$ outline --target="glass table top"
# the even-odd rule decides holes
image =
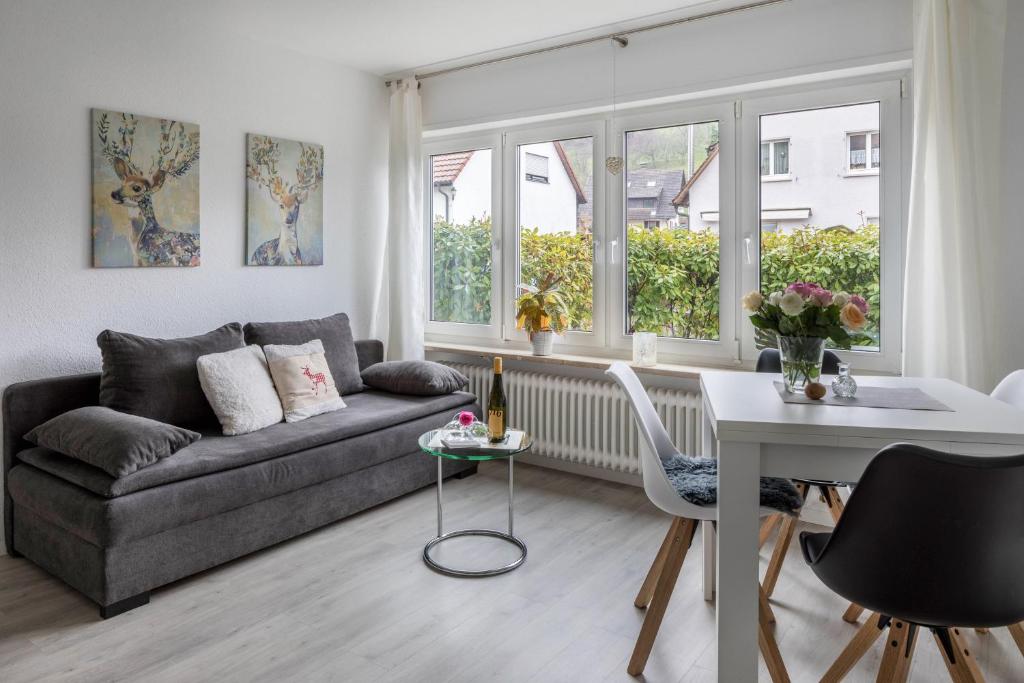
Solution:
[[[432,446],[431,443],[436,435],[443,430],[431,430],[421,435],[418,442],[420,448],[426,453],[438,457],[442,457],[457,460],[480,461],[503,459],[525,452],[532,447],[533,438],[520,430],[509,429],[508,434],[516,432],[522,435],[522,439],[517,448],[511,449],[496,449],[490,452],[486,445],[478,449],[460,449],[456,451],[450,451],[441,446]]]

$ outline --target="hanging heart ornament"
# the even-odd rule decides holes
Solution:
[[[623,158],[618,156],[608,156],[606,159],[606,167],[608,171],[614,175],[618,175],[622,170],[624,163]]]

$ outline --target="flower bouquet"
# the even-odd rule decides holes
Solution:
[[[757,291],[750,292],[742,298],[743,307],[750,312],[751,323],[760,330],[775,333],[778,341],[784,380],[787,390],[793,393],[803,390],[806,384],[817,381],[820,376],[825,342],[830,339],[838,348],[849,349],[855,344],[871,342],[870,338],[860,333],[865,325],[869,308],[866,300],[861,296],[844,292],[834,293],[814,283],[795,282],[782,291],[773,292],[766,297]]]

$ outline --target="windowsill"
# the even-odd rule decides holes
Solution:
[[[500,355],[504,360],[521,361],[541,364],[605,370],[611,362],[620,360],[625,362],[638,373],[693,380],[699,379],[701,372],[711,370],[741,370],[735,365],[722,366],[708,365],[692,365],[668,363],[659,363],[653,366],[641,366],[633,363],[627,358],[597,355],[581,355],[554,353],[549,356],[536,356],[526,350],[520,350],[499,346],[485,346],[454,343],[427,342],[424,348],[427,353],[446,353],[490,359]]]
[[[843,177],[850,177],[873,176],[879,176],[879,169],[863,170],[848,170],[843,174]]]
[[[784,182],[793,180],[793,176],[789,174],[784,175],[760,176],[761,182]]]

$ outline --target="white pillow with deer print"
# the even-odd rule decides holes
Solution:
[[[301,345],[267,345],[263,347],[277,392],[284,409],[284,414],[286,422],[297,422],[313,416],[345,408],[346,404],[339,394],[327,363],[322,343],[318,338]]]

